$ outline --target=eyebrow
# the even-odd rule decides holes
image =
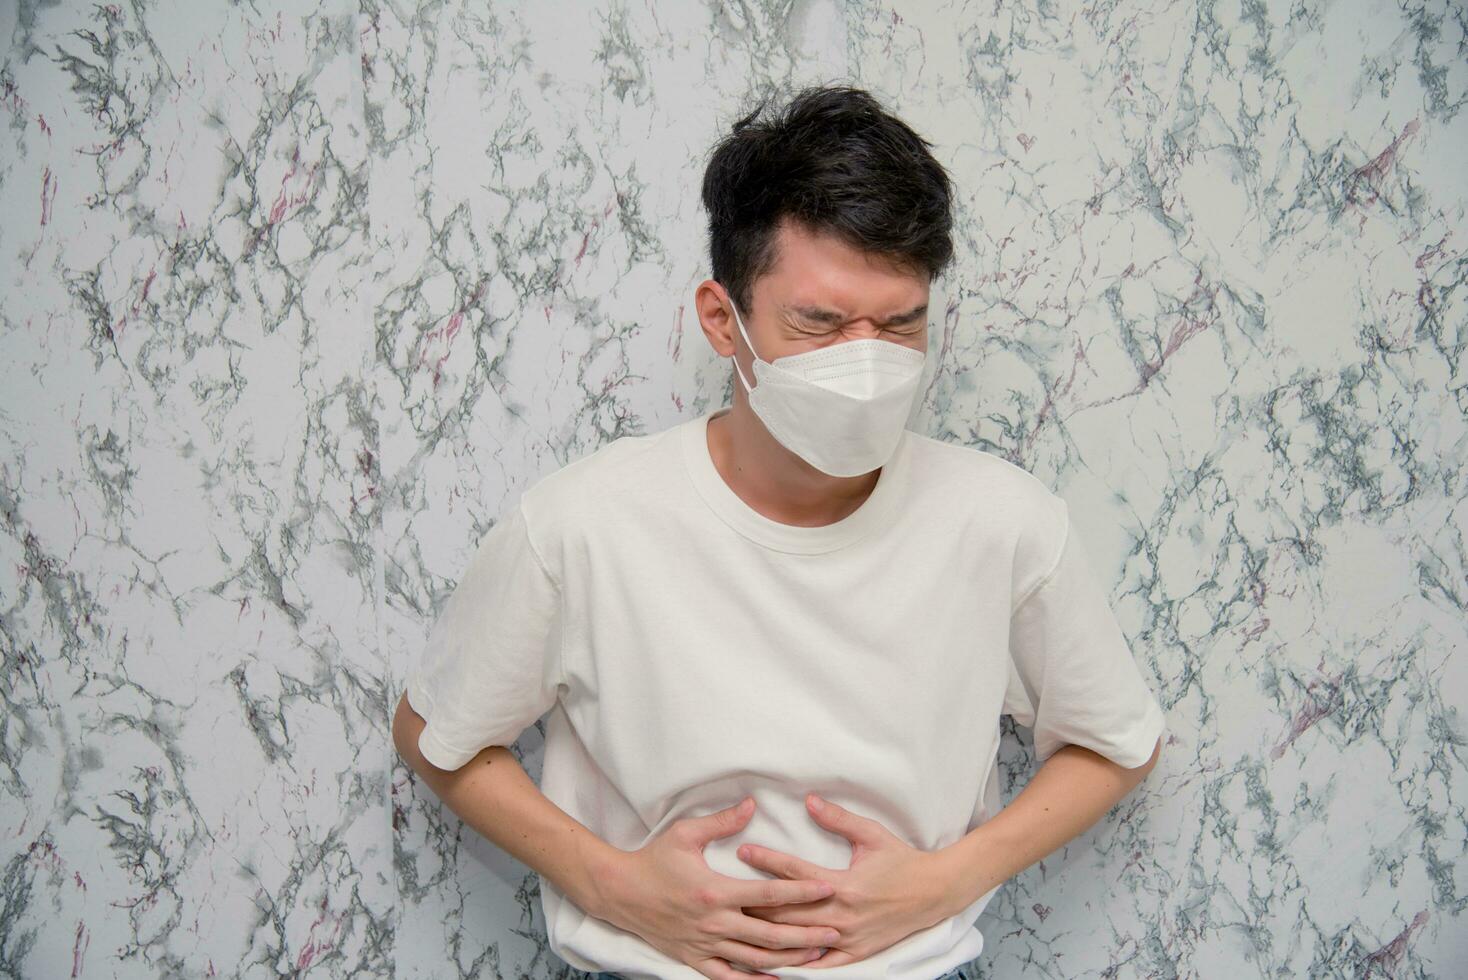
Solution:
[[[796,314],[803,318],[818,322],[839,324],[845,321],[845,314],[818,306],[796,305],[782,307],[783,311]],[[888,326],[909,322],[926,313],[929,304],[923,303],[909,310],[878,321],[879,325]]]

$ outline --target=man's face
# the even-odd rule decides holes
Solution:
[[[798,223],[785,221],[777,235],[777,260],[771,272],[758,279],[752,288],[751,310],[739,309],[749,338],[761,358],[767,361],[857,339],[876,338],[926,352],[930,284],[926,274],[898,268],[888,260],[862,252],[830,236],[813,234]],[[746,377],[753,377],[751,358],[742,341],[736,341],[736,353]]]

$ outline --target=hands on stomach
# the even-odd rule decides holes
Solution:
[[[606,882],[607,906],[604,919],[639,936],[661,952],[715,980],[748,980],[752,975],[735,969],[733,963],[756,971],[812,961],[841,938],[830,926],[781,924],[746,914],[743,907],[770,907],[817,902],[833,895],[833,885],[823,880],[739,879],[712,871],[702,855],[708,842],[735,834],[746,826],[755,809],[752,797],[738,804],[704,816],[678,819],[638,850],[625,852],[624,866],[613,881]],[[766,980],[780,980],[772,974],[753,974]]]

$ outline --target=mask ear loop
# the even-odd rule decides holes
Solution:
[[[729,300],[731,308],[734,312],[739,331],[745,340],[754,360],[760,360],[753,347],[746,332],[736,305],[731,296]],[[736,370],[748,394],[752,391],[752,387],[745,378],[739,365],[736,352],[734,359]]]

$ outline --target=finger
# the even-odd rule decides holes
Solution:
[[[882,835],[879,829],[882,825],[875,821],[855,813],[813,793],[806,796],[807,810],[819,825],[845,837],[854,844],[874,846],[880,843]],[[814,801],[819,801],[820,806],[812,805]]]
[[[715,980],[781,980],[776,975],[761,973],[751,974],[734,969],[726,960],[719,958],[711,958],[699,962],[695,967],[700,973]]]
[[[815,960],[821,955],[822,949],[818,947],[807,947],[773,950],[731,939],[727,939],[714,944],[711,948],[714,953],[733,964],[756,970],[766,970],[787,966],[798,965]]]
[[[804,926],[827,926],[839,929],[834,923],[832,908],[826,905],[816,904],[793,904],[774,907],[746,906],[740,909],[745,915],[775,923]]]
[[[701,848],[712,840],[730,836],[743,829],[754,812],[755,806],[752,796],[745,799],[734,805],[703,816],[682,818],[679,822],[692,829],[690,835],[697,847]]]
[[[803,948],[830,947],[841,941],[841,934],[836,928],[820,923],[801,925],[776,923],[755,917],[741,914],[732,926],[722,928],[727,938],[767,950],[799,950]],[[758,964],[762,967],[769,964]]]
[[[695,967],[700,973],[715,980],[783,980],[776,975],[763,973],[748,973],[737,970],[723,958],[710,958],[699,962]]]
[[[810,879],[831,880],[827,877],[839,873],[834,869],[825,868],[790,854],[754,844],[740,845],[737,855],[744,861],[752,866],[787,879]]]
[[[845,950],[832,948],[827,950],[824,955],[803,965],[815,968],[823,968],[843,965],[847,963],[854,962],[862,958]]]
[[[775,906],[788,904],[816,902],[828,897],[836,891],[831,881],[818,878],[801,880],[769,879],[741,879],[729,877],[724,884],[725,893],[735,900],[739,906]]]

